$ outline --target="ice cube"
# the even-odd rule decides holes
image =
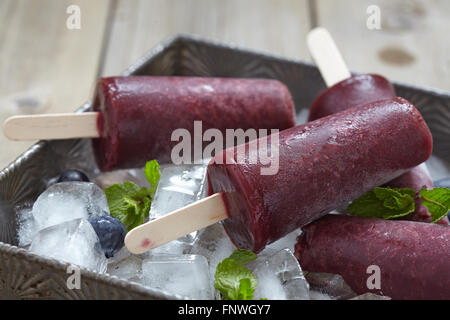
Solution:
[[[375,294],[369,292],[355,297],[350,299],[351,300],[391,300],[391,298],[386,296],[383,296]]]
[[[42,229],[67,221],[79,218],[83,218],[87,219],[93,217],[105,215],[109,215],[109,209],[105,193],[95,183],[79,182],[62,182],[51,186],[39,196],[33,206],[33,215],[35,222],[36,232]]]
[[[260,257],[255,261],[248,264],[249,269],[253,271],[253,273],[256,277],[258,284],[254,293],[254,299],[266,298],[270,300],[309,300],[309,286],[304,276],[301,268],[297,260],[290,249],[284,249],[269,257]]]
[[[150,259],[143,260],[142,266],[143,282],[148,287],[161,290],[171,294],[179,295],[194,299],[212,299],[214,298],[208,271],[208,264],[205,257],[196,255],[168,256],[164,255],[159,257],[155,256]]]
[[[259,257],[263,256],[267,257],[275,254],[283,249],[290,249],[292,253],[294,250],[295,245],[297,242],[297,237],[302,233],[301,229],[297,229],[292,232],[278,240],[266,246],[258,255]]]
[[[161,175],[155,195],[155,197],[151,204],[150,217],[152,220],[163,216],[175,210],[199,200],[205,196],[206,188],[205,180],[206,176],[206,166],[200,165],[175,165],[162,168]]]
[[[146,258],[150,258],[156,255],[158,256],[163,255],[179,255],[188,254],[192,247],[192,239],[189,237],[181,237],[181,238],[171,241],[165,244],[155,248],[143,254]]]
[[[140,279],[142,276],[142,259],[139,258],[133,255],[131,255],[126,258],[118,262],[112,264],[108,264],[107,271],[108,274],[116,276],[123,279],[128,280],[135,278]]]
[[[112,257],[108,258],[108,265],[117,263],[127,258],[132,255],[124,245],[117,253],[115,253]]]
[[[173,211],[204,198],[206,194],[206,165],[172,165],[162,167],[161,171],[161,175],[155,195],[151,205],[150,214],[150,220],[161,217]],[[159,248],[159,252],[169,253],[170,254],[174,253],[178,254],[189,249],[197,234],[196,231],[180,238],[175,242],[170,245]],[[176,250],[173,252],[169,251],[172,249]]]
[[[145,176],[143,167],[138,169],[129,169],[117,170],[109,172],[105,172],[98,175],[93,181],[102,188],[105,188],[114,184],[124,183],[122,182],[130,181],[136,184],[141,187],[151,187]]]
[[[309,109],[305,108],[302,108],[300,112],[296,114],[296,125],[298,125],[306,123],[309,115]]]
[[[437,157],[433,155],[427,160],[426,165],[432,179],[436,180],[448,177],[450,176],[450,163],[443,158]]]
[[[258,283],[255,291],[254,292],[254,299],[260,299],[262,298],[270,300],[288,300],[287,294],[284,289],[280,281],[275,272],[267,269],[262,269],[257,272],[256,275]]]
[[[350,287],[345,281],[342,276],[338,274],[322,273],[305,272],[305,276],[312,289],[340,300],[344,299],[348,299],[356,297],[357,295]]]
[[[52,258],[80,266],[85,267],[98,272],[105,273],[107,266],[107,260],[103,252],[97,235],[90,223],[84,219],[77,219],[68,221],[40,230],[33,239],[29,250],[36,254]]]
[[[236,248],[227,235],[221,223],[217,223],[200,231],[192,246],[190,253],[204,256],[208,261],[211,280],[214,281],[216,268],[219,262],[231,255]]]
[[[18,229],[17,231],[18,245],[21,247],[26,247],[31,244],[32,238],[34,236],[36,228],[35,223],[32,212],[32,204],[31,204],[18,207],[15,209],[17,220]]]
[[[336,299],[326,294],[319,291],[314,290],[310,290],[309,295],[311,300],[334,300]]]

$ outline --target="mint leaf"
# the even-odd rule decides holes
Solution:
[[[254,289],[252,288],[252,284],[250,279],[249,278],[245,278],[240,280],[238,294],[238,300],[252,300],[253,298]]]
[[[245,267],[245,264],[257,258],[256,255],[252,252],[246,250],[236,249],[230,256],[219,263],[216,269],[214,287],[221,292],[223,298],[230,300],[249,300],[253,299],[253,293],[257,285],[257,281],[256,278],[249,269]]]
[[[413,189],[405,188],[397,189],[377,187],[373,190],[365,194],[351,203],[347,208],[347,212],[352,215],[364,217],[369,217],[385,219],[391,219],[407,215],[415,211],[415,205],[414,198],[416,194]]]
[[[122,222],[128,231],[144,223],[149,214],[152,200],[154,197],[160,177],[160,166],[156,160],[153,160],[146,163],[144,171],[145,175],[151,186],[150,188],[140,187],[134,183],[129,181],[119,184],[114,184],[104,189],[107,199],[111,216],[114,216]]]
[[[411,189],[398,189],[384,188],[378,187],[373,190],[377,198],[381,201],[383,201],[383,206],[389,209],[402,211],[411,207],[411,203],[414,203],[414,198],[417,194]]]
[[[151,186],[149,189],[149,193],[152,199],[153,199],[155,194],[160,177],[160,167],[157,161],[155,160],[151,160],[153,161],[148,161],[145,166],[144,172],[147,179]]]
[[[127,229],[127,231],[143,223],[145,218],[148,217],[151,200],[148,189],[139,186],[132,182],[127,181],[123,183],[109,186],[104,191],[106,195],[111,216],[115,217],[121,221]]]
[[[427,207],[432,217],[432,222],[434,223],[440,220],[447,215],[450,208],[450,189],[444,188],[435,188],[431,190],[424,189],[420,190],[419,194],[421,195],[422,205]]]
[[[238,249],[237,249],[228,257],[234,260],[239,264],[243,266],[244,266],[248,263],[257,259],[257,255],[253,252],[248,250]]]

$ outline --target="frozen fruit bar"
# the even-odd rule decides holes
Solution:
[[[99,111],[98,125],[101,138],[93,139],[93,148],[99,168],[103,171],[122,168],[141,167],[149,160],[156,159],[161,162],[169,162],[171,158],[171,149],[180,141],[171,141],[172,132],[177,129],[186,129],[191,135],[193,145],[194,135],[194,120],[202,121],[202,131],[212,128],[218,129],[225,135],[225,129],[286,129],[294,126],[295,122],[293,101],[287,87],[279,81],[264,79],[244,79],[222,78],[136,76],[103,78],[98,82],[92,110]]]
[[[450,298],[450,228],[437,225],[412,221],[389,221],[380,219],[338,215],[329,215],[304,227],[295,248],[295,254],[304,270],[312,272],[322,272],[342,275],[346,282],[359,294],[370,292],[387,296],[393,299],[406,299],[410,300],[423,299],[433,300]],[[367,280],[372,275],[379,278],[378,285],[375,278]],[[375,274],[377,266],[379,274]],[[367,282],[371,285],[368,289]]]
[[[335,113],[376,101],[386,99],[395,98],[396,96],[393,85],[387,79],[379,75],[371,74],[361,74],[346,79],[323,91],[320,96],[316,99],[310,107],[308,121],[312,121]]]
[[[314,101],[310,108],[309,121],[311,121],[351,108],[367,104],[376,101],[395,97],[395,92],[393,87],[388,80],[381,76],[368,74],[362,74],[346,79],[327,89]],[[414,168],[403,175],[387,183],[386,186],[394,188],[411,188],[418,192],[423,188],[432,189],[433,185],[432,181],[425,164]],[[415,212],[400,219],[405,219],[424,222],[431,222],[432,218],[427,208],[421,204],[421,200],[417,200]],[[446,217],[439,221],[440,224],[447,225],[449,224],[448,218]]]
[[[413,105],[404,99],[397,98],[369,104],[363,107],[353,108],[279,133],[279,169],[275,175],[261,175],[261,162],[247,162],[257,150],[250,148],[245,161],[237,161],[238,148],[227,149],[214,157],[208,167],[209,194],[223,192],[223,197],[229,218],[224,220],[224,226],[228,234],[236,246],[258,252],[266,245],[277,240],[295,229],[322,217],[330,211],[347,203],[372,189],[389,181],[428,159],[432,151],[432,136],[421,115]],[[273,134],[269,139],[275,139]]]

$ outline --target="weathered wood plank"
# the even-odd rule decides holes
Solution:
[[[117,10],[112,28],[102,75],[113,75],[118,74],[164,38],[177,33],[192,33],[211,39],[298,59],[310,59],[305,44],[305,38],[309,28],[309,13],[307,0],[199,0],[119,0],[117,4]]]
[[[380,73],[390,79],[412,84],[450,90],[450,37],[446,34],[450,29],[450,1],[444,0],[400,0],[396,1],[384,0],[316,0],[318,25],[328,28],[336,41],[350,69],[357,72],[369,72]],[[366,23],[369,17],[373,16],[374,11],[367,12],[368,6],[378,5],[380,12],[381,30],[369,30]]]
[[[72,112],[89,99],[97,73],[104,32],[108,14],[109,0],[65,0],[61,1],[47,0],[2,0],[0,4],[0,124],[9,116],[23,114],[63,112]],[[0,168],[4,167],[30,146],[33,142],[11,142],[0,134]],[[66,22],[70,15],[65,11],[71,5],[78,5],[81,11],[80,29],[67,29]]]

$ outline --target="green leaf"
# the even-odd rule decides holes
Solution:
[[[374,192],[377,198],[383,202],[384,207],[394,210],[399,210],[401,211],[408,208],[414,201],[414,198],[416,194],[413,189],[408,189],[412,191],[412,196],[408,193],[402,193],[401,189],[381,188],[379,187],[374,189]]]
[[[431,190],[423,189],[419,192],[421,196],[422,204],[427,207],[432,217],[432,222],[434,223],[440,220],[447,215],[450,208],[450,189],[444,188],[435,188]]]
[[[151,186],[149,190],[149,194],[153,200],[155,194],[160,177],[160,167],[157,161],[156,160],[152,160],[147,162],[144,169],[145,175]]]
[[[230,256],[219,263],[216,269],[214,287],[221,292],[223,298],[230,300],[248,300],[253,299],[253,293],[257,285],[256,277],[252,273],[245,265],[245,264],[257,258],[254,253],[248,253],[251,251],[237,249]]]
[[[238,300],[252,300],[253,298],[254,289],[252,288],[252,284],[250,279],[248,278],[243,278],[245,279],[241,279],[239,283]]]
[[[143,223],[145,218],[148,217],[151,201],[149,193],[147,189],[143,187],[140,187],[132,182],[127,181],[127,182],[112,185],[104,189],[106,195],[111,216],[115,217],[121,221],[127,229],[128,231],[137,226]]]
[[[238,249],[237,249],[228,257],[234,260],[239,264],[243,266],[244,266],[248,263],[257,259],[257,255],[253,252],[248,250]]]
[[[158,163],[155,159],[151,161],[147,162],[144,170],[145,175],[151,186],[149,189],[139,186],[134,183],[129,181],[119,184],[114,184],[104,189],[110,210],[110,214],[120,220],[129,231],[134,228],[144,223],[145,220],[149,215],[152,200],[154,197],[160,176],[160,168]]]
[[[415,205],[414,198],[416,194],[413,189],[405,188],[400,189],[384,188],[378,187],[355,200],[347,207],[347,212],[352,215],[364,217],[369,217],[385,219],[391,219],[407,215],[415,211]]]

